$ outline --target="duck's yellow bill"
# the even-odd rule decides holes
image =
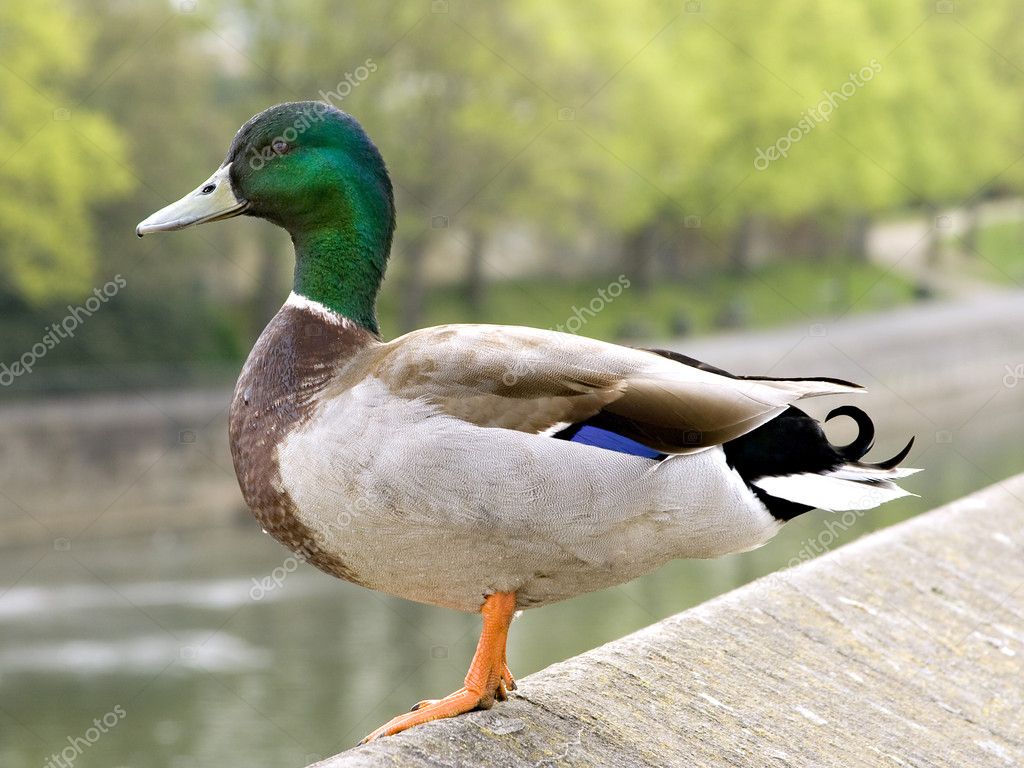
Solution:
[[[136,234],[140,237],[153,232],[177,230],[207,222],[229,218],[241,214],[248,206],[248,202],[237,198],[232,188],[229,176],[231,163],[227,163],[219,168],[210,178],[195,190],[179,200],[157,211],[137,225]]]

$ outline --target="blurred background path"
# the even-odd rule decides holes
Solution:
[[[1024,199],[1008,198],[981,203],[970,209],[956,208],[942,211],[929,218],[915,217],[877,224],[870,231],[867,246],[869,257],[874,263],[906,275],[918,284],[938,294],[956,296],[990,291],[993,283],[977,273],[978,263],[984,259],[978,255],[977,231],[992,228],[1006,234],[1018,229],[1016,237],[1024,237]],[[983,265],[1001,273],[1004,278],[1013,279],[1020,275],[1015,269],[1012,275],[991,262]]]

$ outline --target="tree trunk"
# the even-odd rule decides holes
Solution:
[[[675,257],[673,271],[673,276],[679,279],[688,279],[709,266],[705,245],[699,229],[695,228],[684,228],[679,234],[679,242],[675,250]]]
[[[860,213],[849,217],[846,227],[844,249],[845,255],[852,260],[861,263],[866,263],[868,259],[868,237],[870,232],[871,220],[867,214]]]
[[[630,276],[634,288],[643,295],[649,294],[653,283],[655,262],[654,231],[651,225],[647,224],[625,236],[623,247],[623,271]]]
[[[925,264],[930,267],[938,267],[941,259],[942,241],[942,233],[945,231],[940,227],[939,216],[939,207],[930,204],[926,209],[928,220],[930,226],[929,231],[925,254]]]
[[[276,240],[268,241],[262,238],[256,238],[251,245],[256,251],[256,263],[258,279],[248,325],[254,339],[258,336],[280,307],[282,300],[282,253],[278,252]]]
[[[481,232],[473,231],[469,235],[470,239],[467,266],[463,289],[463,293],[471,318],[476,321],[480,321],[484,314],[486,301],[486,277],[484,267],[483,256],[486,239]]]
[[[399,315],[400,330],[404,333],[419,328],[423,324],[425,291],[424,280],[424,265],[428,238],[423,234],[412,239],[401,254],[403,270],[399,286],[399,293],[401,304]]]
[[[754,230],[752,218],[748,215],[744,215],[736,229],[729,250],[729,266],[731,271],[737,275],[747,271],[750,267],[754,237]]]
[[[963,255],[969,258],[975,257],[977,253],[979,228],[980,226],[980,204],[978,199],[974,197],[967,207],[965,212],[967,220],[966,226],[962,240],[962,245]]]

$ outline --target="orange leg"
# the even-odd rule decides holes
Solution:
[[[506,663],[506,645],[509,627],[516,608],[515,593],[495,593],[486,597],[482,607],[483,627],[476,651],[463,687],[442,699],[421,701],[410,712],[396,717],[367,736],[360,743],[367,743],[383,736],[393,735],[414,726],[434,720],[450,717],[474,710],[490,708],[496,699],[505,700],[507,690],[514,690],[516,685]]]

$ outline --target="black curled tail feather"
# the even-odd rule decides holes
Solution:
[[[891,458],[887,460],[868,465],[883,470],[890,470],[896,468],[909,454],[915,441],[915,437],[911,437],[907,444],[901,451]]]
[[[862,410],[854,406],[844,405],[834,409],[824,418],[825,423],[839,416],[846,416],[854,420],[858,427],[858,434],[851,443],[843,446],[832,446],[834,450],[848,462],[881,470],[889,470],[894,468],[907,457],[914,443],[913,436],[904,448],[890,459],[874,463],[861,463],[860,459],[873,447],[875,432],[874,424],[868,415]]]
[[[874,444],[875,428],[873,423],[869,416],[861,409],[850,405],[845,405],[836,408],[829,412],[824,421],[826,423],[834,418],[841,416],[846,416],[854,420],[858,428],[858,433],[852,442],[843,446],[832,446],[836,452],[848,461],[852,462],[860,460],[871,448]]]

